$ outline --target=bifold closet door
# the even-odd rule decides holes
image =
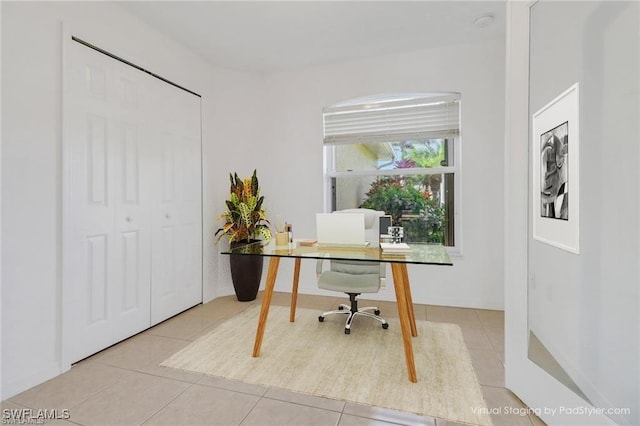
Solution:
[[[152,253],[151,324],[154,325],[202,301],[202,246],[201,197],[200,98],[155,79],[150,82],[149,100],[155,104],[153,120],[155,124],[151,130],[155,146],[150,160],[157,182],[153,189],[152,204]]]
[[[200,98],[86,46],[70,40],[66,53],[64,94],[65,133],[63,161],[64,173],[64,255],[63,308],[65,321],[63,328],[66,360],[74,362],[101,350],[181,311],[201,302],[201,215]]]

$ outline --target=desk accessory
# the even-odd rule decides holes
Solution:
[[[380,246],[384,254],[404,254],[411,253],[411,247],[405,243],[381,243]]]
[[[276,246],[288,246],[289,242],[289,233],[287,232],[276,232]]]
[[[404,236],[404,231],[402,226],[389,226],[388,229],[388,235],[390,236],[392,243],[401,243]]]

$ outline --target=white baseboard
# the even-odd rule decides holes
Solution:
[[[2,400],[7,399],[57,376],[63,373],[63,372],[58,362],[50,364],[30,373],[22,375],[19,379],[11,381],[11,380],[3,382],[1,392],[0,392]],[[7,379],[6,374],[3,375],[3,380]]]

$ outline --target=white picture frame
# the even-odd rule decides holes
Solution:
[[[576,254],[580,253],[579,234],[579,84],[575,84],[532,115],[532,208],[533,238],[537,240]]]

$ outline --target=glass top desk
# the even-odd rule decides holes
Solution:
[[[270,258],[261,310],[254,344],[253,357],[259,357],[262,341],[279,265],[280,258],[291,258],[295,260],[290,313],[290,321],[295,322],[295,315],[300,267],[301,259],[346,260],[377,261],[387,263],[391,265],[396,300],[403,339],[403,343],[409,379],[412,383],[417,381],[411,336],[417,336],[417,331],[407,269],[406,264],[453,265],[444,247],[440,245],[421,243],[409,243],[410,253],[389,255],[382,253],[381,248],[346,247],[300,246],[298,241],[285,246],[276,246],[273,239],[270,243],[259,242],[223,251],[222,254],[235,255],[263,256]]]

